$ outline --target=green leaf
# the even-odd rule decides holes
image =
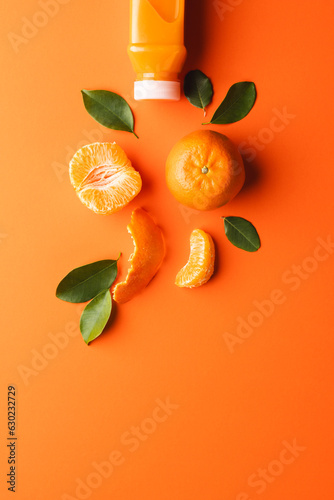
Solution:
[[[112,305],[111,297],[109,289],[107,289],[99,293],[85,308],[80,319],[80,330],[84,341],[88,344],[99,336],[102,332],[106,325],[111,313]]]
[[[133,114],[130,107],[124,98],[117,94],[106,90],[81,90],[85,107],[88,112],[97,122],[110,129],[126,131],[134,134],[138,138],[134,131],[134,121]]]
[[[74,303],[86,302],[94,297],[103,290],[110,288],[117,275],[117,260],[102,260],[72,270],[59,284],[56,291],[56,296],[62,300]]]
[[[184,80],[184,93],[189,102],[194,106],[203,109],[205,117],[206,113],[205,107],[209,105],[212,99],[213,93],[213,89],[212,84],[210,80],[202,71],[198,70],[194,70],[187,73]]]
[[[238,217],[230,216],[232,217],[223,217],[225,233],[230,242],[237,247],[249,252],[254,252],[258,250],[261,245],[259,236],[254,226],[250,222],[245,219]]]
[[[228,124],[236,122],[245,117],[251,111],[256,99],[256,90],[254,82],[238,82],[231,86],[226,96],[214,114],[210,122],[202,124]]]

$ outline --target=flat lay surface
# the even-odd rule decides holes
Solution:
[[[12,498],[8,481],[10,451],[15,452],[16,500],[109,500],[266,500],[331,498],[334,493],[333,464],[333,302],[334,240],[333,217],[333,168],[331,83],[333,79],[333,4],[324,0],[317,2],[212,0],[187,2],[185,44],[189,52],[182,75],[200,68],[213,82],[214,96],[205,116],[183,96],[179,102],[133,101],[134,74],[127,52],[129,32],[129,1],[15,0],[0,7],[1,50],[1,140],[0,255],[1,291],[0,498]],[[142,207],[164,233],[166,253],[162,266],[147,288],[127,303],[115,304],[105,332],[87,347],[80,334],[79,321],[84,305],[64,302],[54,296],[58,283],[71,269],[100,260],[120,258],[118,281],[126,279],[133,243],[127,229],[133,210]],[[245,164],[246,182],[239,194],[225,206],[211,211],[196,211],[175,201],[165,182],[165,162],[173,146],[186,135],[197,130],[212,130],[227,135],[239,148]],[[81,203],[70,182],[68,165],[75,152],[88,143],[117,142],[142,178],[142,192],[120,211],[110,215],[96,214]],[[105,89],[122,95],[133,109],[136,134],[103,128],[84,110],[81,89]],[[188,262],[190,235],[195,228],[211,234],[216,252],[215,271],[210,281],[196,289],[180,288],[174,284],[177,273]],[[228,125],[201,125],[210,119],[233,83],[241,81],[255,81],[258,96],[254,108],[242,121]],[[225,238],[223,216],[239,216],[253,222],[261,238],[261,249],[251,254],[235,247]],[[7,395],[9,386],[15,388],[16,441],[9,436]]]

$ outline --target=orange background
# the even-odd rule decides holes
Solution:
[[[332,247],[320,249],[318,241],[333,241],[333,154],[332,139],[333,25],[334,4],[325,0],[315,1],[188,1],[186,43],[189,53],[184,73],[198,67],[212,78],[215,94],[207,116],[211,116],[232,83],[244,80],[255,81],[258,92],[257,104],[245,119],[232,125],[210,127],[227,135],[243,147],[247,176],[245,188],[229,205],[213,212],[199,213],[182,208],[170,195],[164,181],[164,160],[175,141],[200,127],[204,116],[183,97],[180,103],[148,102],[135,103],[131,97],[134,75],[127,56],[129,2],[112,0],[95,2],[63,1],[52,17],[38,17],[41,6],[36,0],[14,1],[1,4],[1,197],[0,240],[2,327],[0,413],[1,498],[12,498],[7,490],[7,385],[17,386],[17,500],[67,500],[77,498],[132,500],[253,500],[261,497],[267,500],[332,498],[334,491],[333,472],[333,315],[332,308],[334,256]],[[55,298],[56,285],[72,268],[101,259],[115,258],[121,250],[120,274],[124,276],[133,245],[126,229],[133,209],[141,205],[153,215],[164,232],[168,251],[163,267],[145,291],[130,302],[114,310],[112,323],[104,334],[87,348],[78,330],[81,305],[67,304]],[[143,177],[144,186],[140,195],[121,212],[111,216],[97,216],[79,202],[67,177],[68,160],[81,145],[98,140],[119,142]],[[218,258],[216,273],[207,285],[195,290],[178,289],[172,281],[188,257],[190,232],[197,227],[209,231],[215,240]],[[132,134],[111,131],[98,125],[84,110],[80,89],[111,89],[126,98],[134,111],[138,141]],[[222,215],[238,215],[251,220],[259,231],[263,247],[253,255],[233,247],[224,236]],[[22,41],[12,34],[21,36],[27,18],[41,26]],[[174,405],[168,413],[157,409],[160,401]],[[267,317],[260,313],[256,302],[267,304]],[[96,464],[104,463],[104,476],[96,472]],[[138,426],[142,428],[140,438],[130,438]],[[285,121],[273,118],[279,113],[287,113]],[[63,347],[57,347],[54,338],[62,339]],[[240,339],[233,346],[226,339]]]

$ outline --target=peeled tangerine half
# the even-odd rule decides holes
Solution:
[[[191,288],[200,286],[206,283],[212,275],[214,270],[215,252],[214,244],[211,236],[207,233],[200,229],[196,229],[191,233],[190,240],[190,254],[187,264],[177,273],[175,284],[180,287],[186,287]]]
[[[165,253],[165,247],[163,235],[161,230],[144,209],[139,208],[133,211],[130,224],[126,227],[133,240],[134,246],[134,251],[129,260],[131,264],[125,281],[118,283],[114,289],[113,294],[114,300],[119,303],[124,303],[132,299],[138,293],[146,287],[161,266]]]
[[[115,143],[95,143],[85,146],[78,150],[71,160],[69,170],[71,182],[78,196],[84,205],[98,214],[111,214],[120,210],[130,202],[141,190],[142,182],[140,175],[132,166],[130,161],[122,148]]]

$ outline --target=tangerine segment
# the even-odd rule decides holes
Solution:
[[[125,281],[118,283],[114,289],[113,294],[114,300],[119,303],[124,303],[132,299],[138,293],[146,287],[161,266],[165,253],[165,247],[163,235],[161,230],[144,209],[139,208],[134,210],[131,217],[131,221],[127,228],[133,240],[134,246],[134,251],[129,260],[131,264]]]
[[[176,143],[168,155],[166,166],[166,180],[168,188],[176,199],[183,204],[197,210],[210,210],[218,208],[227,203],[238,194],[244,183],[245,177],[245,172],[242,158],[236,146],[225,135],[209,130],[201,130],[189,134]]]
[[[200,286],[206,283],[212,275],[214,270],[215,252],[214,244],[211,236],[207,233],[200,229],[196,229],[192,231],[190,238],[190,255],[187,264],[177,273],[175,284],[180,287],[186,287],[191,288]]]
[[[85,146],[78,150],[73,157],[70,163],[70,180],[78,196],[84,205],[95,212],[101,214],[110,214],[119,211],[125,206],[140,192],[142,184],[140,174],[134,169],[122,148],[115,143],[95,143]]]

